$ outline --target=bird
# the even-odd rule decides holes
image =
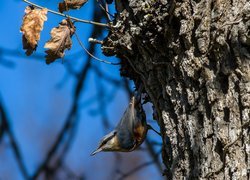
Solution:
[[[129,105],[125,111],[122,117],[117,125],[115,129],[102,138],[97,149],[93,152],[91,154],[92,156],[99,152],[104,151],[110,151],[129,152],[134,150],[140,146],[143,142],[145,140],[146,136],[148,130],[151,126],[148,125],[146,121],[146,116],[141,104],[140,100],[140,96],[136,95],[138,96],[132,96]]]

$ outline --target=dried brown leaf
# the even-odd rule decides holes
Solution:
[[[47,10],[46,8],[42,9],[33,8],[29,6],[27,6],[25,10],[25,14],[23,18],[23,22],[21,27],[20,30],[23,34],[22,38],[23,44],[23,49],[27,50],[26,51],[26,55],[28,55],[28,56],[32,54],[35,49],[36,51],[37,44],[40,39],[40,32],[42,31],[44,23],[47,19]]]
[[[45,51],[47,53],[46,58],[46,63],[49,64],[55,61],[56,59],[61,58],[65,55],[64,54],[65,49],[71,49],[72,43],[72,42],[71,38],[75,31],[75,28],[69,20],[64,19],[59,25],[59,26],[52,29],[50,33],[51,35],[51,39],[48,41],[46,43],[44,47],[49,49]]]
[[[58,7],[59,11],[59,12],[63,13],[61,12],[68,11],[70,9],[78,9],[82,7],[88,0],[64,0],[63,2],[59,3]]]

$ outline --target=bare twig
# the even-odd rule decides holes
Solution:
[[[128,177],[142,169],[148,166],[149,166],[155,162],[153,161],[149,161],[151,162],[146,162],[136,167],[130,171],[122,175],[118,180],[122,180]]]
[[[49,166],[55,156],[56,153],[61,146],[62,142],[66,135],[71,136],[71,137],[68,137],[72,140],[72,135],[71,133],[75,126],[75,122],[77,119],[77,113],[80,105],[79,105],[78,101],[81,94],[83,90],[85,82],[87,75],[91,68],[92,67],[91,62],[91,57],[89,56],[78,77],[77,78],[77,82],[74,91],[73,103],[72,103],[70,111],[67,117],[64,125],[57,138],[52,146],[48,152],[46,157],[45,159],[37,169],[34,174],[33,173],[32,179],[37,179],[42,172],[46,172],[49,168]],[[63,143],[65,150],[64,148],[63,156],[61,155],[60,159],[57,159],[58,162],[56,162],[57,166],[62,165],[63,157],[65,159],[68,148],[67,146],[68,142],[65,143],[67,144]],[[98,37],[102,31],[102,29],[98,28],[94,28],[93,33],[92,31],[92,36]],[[99,11],[94,11],[94,19],[98,21],[101,17],[101,16]],[[95,50],[94,45],[90,45],[89,50],[92,54]]]
[[[61,168],[66,175],[67,177],[67,179],[82,180],[86,179],[84,175],[76,175],[70,168],[65,165],[61,167]]]
[[[69,150],[73,142],[74,138],[76,134],[76,130],[78,121],[79,118],[75,117],[74,123],[73,121],[71,127],[68,132],[68,137],[64,144],[64,146],[61,153],[57,156],[55,161],[53,165],[53,171],[55,171],[61,167],[63,167],[63,162],[66,157],[67,153]]]
[[[0,102],[0,117],[2,121],[2,122],[5,126],[5,132],[8,134],[12,148],[13,151],[17,161],[19,167],[22,174],[24,178],[25,179],[29,179],[29,176],[27,170],[23,161],[23,158],[19,149],[19,148],[18,144],[14,136],[14,134],[11,129],[9,123],[9,119],[8,121],[7,116],[4,110],[4,108],[2,104],[2,102]]]
[[[107,103],[112,101],[105,101],[104,99],[105,95],[105,91],[102,90],[106,88],[104,87],[102,82],[100,80],[100,76],[99,76],[97,77],[95,82],[96,82],[97,91],[98,103],[98,111],[101,116],[101,121],[103,125],[104,130],[105,129],[109,129],[111,126],[110,121],[109,123],[109,119],[108,117],[106,107],[107,109]]]
[[[98,58],[88,51],[86,47],[85,47],[77,34],[77,32],[74,33],[79,44],[82,48],[89,56],[98,61],[108,64],[114,65],[118,65],[121,63],[114,63],[103,60],[99,58]],[[72,25],[73,27],[72,18],[69,16],[68,11],[67,9],[67,14],[64,15],[69,19],[69,21]],[[66,5],[67,7],[67,2]]]
[[[73,102],[71,109],[64,125],[64,126],[60,132],[55,142],[50,149],[45,159],[41,165],[38,168],[34,174],[32,179],[36,179],[40,174],[40,173],[46,169],[53,157],[56,152],[59,148],[60,144],[64,138],[67,132],[68,133],[69,133],[73,126],[74,122],[76,119],[76,114],[78,110],[78,100],[81,93],[82,88],[83,88],[86,76],[91,66],[91,64],[90,57],[87,62],[83,68],[80,76],[79,77],[75,90]]]
[[[107,19],[111,22],[112,21],[110,17],[111,15],[114,19],[114,16],[113,15],[109,13],[107,3],[105,5],[105,9],[102,3],[98,0],[97,1],[98,3],[100,8],[105,12]]]
[[[151,157],[154,161],[155,165],[161,174],[162,172],[162,167],[161,162],[160,162],[158,157],[159,155],[159,153],[158,153],[154,150],[153,146],[149,140],[147,139],[146,138],[145,142],[147,149],[148,152]]]
[[[95,65],[93,65],[93,69],[96,74],[101,78],[106,81],[110,83],[114,86],[116,86],[116,88],[119,88],[119,86],[124,85],[126,84],[123,83],[118,79],[108,75],[109,74],[104,74],[106,73],[100,70],[102,69],[100,69]]]
[[[94,59],[100,62],[112,65],[120,65],[120,63],[115,63],[104,60],[101,59],[96,57],[87,50],[80,39],[76,32],[75,31],[75,35],[79,44],[86,53]]]
[[[85,20],[78,18],[70,16],[68,17],[76,22],[80,22],[94,25],[99,26],[106,27],[110,27],[110,25],[101,23],[100,22],[96,22],[88,20]],[[48,10],[48,12],[64,17],[67,18],[68,16],[68,15],[54,11],[50,9],[46,9]],[[46,8],[42,6],[41,6],[27,0],[23,0],[24,2],[34,6],[41,9]]]

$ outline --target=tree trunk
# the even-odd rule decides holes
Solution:
[[[133,79],[137,86],[142,82],[148,96],[154,107],[156,119],[161,129],[163,143],[162,158],[166,168],[165,173],[167,179],[250,179],[250,138],[249,133],[250,103],[250,0],[178,0],[125,0],[116,4],[118,12],[109,34],[102,47],[105,54],[109,56],[117,55],[121,60],[121,75]]]

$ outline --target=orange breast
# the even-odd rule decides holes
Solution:
[[[140,125],[138,126],[134,129],[134,137],[138,144],[139,145],[142,143],[145,138],[147,131],[147,126]]]

